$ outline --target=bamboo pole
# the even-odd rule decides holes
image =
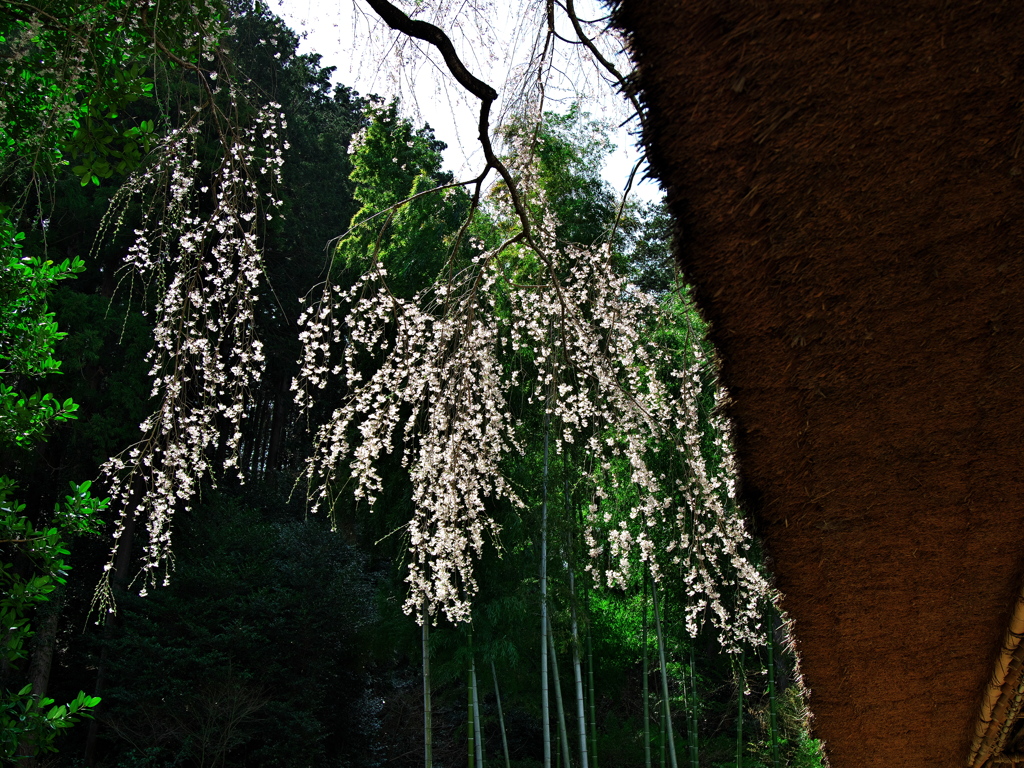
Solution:
[[[471,681],[475,752],[475,762],[476,768],[484,768],[483,753],[483,744],[481,732],[481,724],[477,678],[475,668],[475,657],[471,656]]]
[[[552,633],[549,615],[548,638],[548,646],[550,654],[553,680],[559,729],[559,738],[563,763],[567,768],[571,767],[564,707],[557,661],[557,656]]]
[[[586,635],[587,653],[588,694],[589,702],[589,731],[591,742],[589,757],[591,761],[591,768],[598,768],[597,731],[596,708],[595,702],[596,692],[594,678],[594,664],[592,640],[594,612],[592,606],[592,593],[588,593],[586,604],[588,618]],[[578,513],[579,532],[585,530],[585,522],[582,505],[577,505]]]
[[[592,623],[588,625],[587,636],[588,674],[589,688],[588,692],[589,696],[589,705],[591,748],[590,754],[592,762],[591,768],[598,768],[597,734],[596,711],[595,700],[594,665],[592,641],[592,634],[593,628]]]
[[[496,702],[502,741],[505,768],[510,768],[510,759],[507,738],[497,675],[493,658],[490,662],[495,692]]]
[[[768,640],[767,644],[768,660],[768,672],[770,719],[770,737],[772,753],[772,768],[780,768],[780,761],[778,743],[777,703],[775,673],[774,650],[774,606],[769,602],[768,613]]]
[[[475,726],[474,719],[472,667],[471,664],[467,666],[467,764],[468,768],[475,768],[475,759],[476,755],[475,742]]]
[[[743,719],[744,713],[743,704],[746,680],[744,658],[745,654],[745,650],[741,649],[737,669],[737,732],[736,743],[736,768],[743,768],[744,743],[743,738]]]
[[[581,661],[581,647],[578,628],[577,595],[575,588],[575,578],[572,563],[575,548],[571,547],[569,559],[563,561],[568,574],[570,593],[571,634],[572,642],[572,656],[576,697],[576,712],[581,768],[589,768],[587,729]],[[566,520],[572,520],[571,511],[572,507],[569,480],[569,450],[563,441],[562,445],[563,467],[563,504]]]
[[[432,768],[432,715],[431,682],[429,645],[429,627],[430,619],[428,611],[424,608],[422,612],[422,639],[423,673],[424,721],[424,750],[425,768]]]
[[[660,768],[667,768],[667,763],[666,758],[667,752],[668,730],[668,720],[666,716],[666,711],[664,706],[664,702],[661,702],[660,710],[661,714],[660,725],[660,736],[659,740],[660,746]]]
[[[664,637],[660,616],[657,584],[652,584],[653,605],[659,650],[659,657],[661,669],[661,678],[663,701],[663,714],[667,736],[669,756],[672,768],[678,768],[677,757],[675,747],[669,699],[668,681],[665,650]]]
[[[541,697],[543,745],[543,768],[551,768],[551,748],[550,711],[548,681],[548,629],[547,580],[547,511],[549,448],[549,414],[545,415],[544,454],[542,496],[541,562],[540,567],[541,615],[541,640],[540,644],[541,662]]]
[[[694,669],[695,665],[695,657],[693,645],[695,638],[691,638],[689,650],[689,667],[688,674],[689,678],[690,704],[689,710],[690,726],[689,752],[690,756],[691,768],[699,768],[699,739],[697,710],[698,704],[698,696],[696,686]]]
[[[572,651],[576,696],[576,704],[581,768],[589,768],[587,736],[581,664],[580,659],[580,645],[579,641],[574,574],[571,565],[566,563],[570,585],[570,603],[571,617]]]
[[[643,582],[642,625],[642,644],[643,652],[642,659],[643,689],[644,744],[645,756],[645,768],[651,768],[650,718],[649,683],[649,660],[647,614],[647,589],[648,577],[644,573]]]

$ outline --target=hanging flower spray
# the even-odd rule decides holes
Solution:
[[[107,228],[122,228],[132,205],[141,206],[141,217],[125,259],[122,282],[140,282],[155,291],[155,304],[150,311],[155,345],[147,356],[155,409],[139,426],[144,438],[101,468],[114,507],[121,511],[114,532],[114,551],[130,517],[145,519],[148,533],[142,572],[142,592],[162,580],[157,573],[171,561],[171,519],[176,510],[189,507],[204,478],[214,478],[221,469],[237,469],[247,391],[259,382],[265,364],[262,346],[255,334],[255,307],[263,273],[258,224],[270,219],[279,203],[272,188],[280,179],[285,121],[279,104],[270,103],[258,112],[248,129],[239,131],[224,142],[222,156],[208,186],[201,186],[198,153],[202,122],[197,118],[168,134],[147,165],[135,172],[116,194],[104,223]],[[102,609],[113,611],[109,579],[114,560],[113,552],[96,598]],[[223,456],[223,467],[211,466],[218,455]]]
[[[502,246],[461,255],[457,246],[443,280],[404,299],[389,290],[387,269],[378,261],[347,291],[328,282],[298,320],[303,350],[293,387],[297,403],[307,414],[323,391],[344,392],[347,398],[315,432],[314,449],[304,471],[312,509],[332,508],[338,488],[351,481],[356,499],[373,505],[384,489],[383,460],[397,450],[412,483],[413,518],[407,524],[410,553],[406,611],[422,617],[442,611],[452,621],[467,621],[475,593],[474,561],[500,529],[492,513],[497,501],[524,506],[502,471],[523,448],[509,398],[522,390],[561,433],[557,446],[579,446],[591,457],[581,479],[593,495],[583,520],[592,576],[612,586],[625,586],[640,567],[660,580],[672,569],[686,583],[688,630],[704,615],[721,631],[726,648],[757,641],[758,605],[767,585],[749,561],[749,537],[735,504],[735,471],[726,423],[716,409],[702,419],[699,404],[710,364],[696,344],[681,357],[658,344],[652,329],[672,322],[662,301],[639,290],[615,270],[612,246],[584,247],[557,241],[557,222],[545,210],[530,152],[514,154],[518,186],[480,131],[487,166],[475,183],[474,207],[488,172],[497,168],[508,194],[494,198],[523,228]],[[246,130],[232,131],[210,188],[198,187],[197,120],[170,134],[146,168],[134,174],[115,202],[110,222],[121,226],[129,199],[145,201],[125,267],[156,290],[155,346],[149,357],[156,409],[142,424],[143,440],[103,467],[114,503],[122,512],[114,536],[123,536],[128,519],[140,515],[148,524],[143,593],[169,559],[172,512],[190,504],[216,457],[237,470],[247,392],[263,374],[263,355],[254,331],[255,294],[262,274],[258,226],[279,203],[260,181],[280,179],[282,114],[270,104]],[[485,128],[494,91],[456,66],[452,74],[481,101],[481,126]],[[384,0],[370,4],[390,25],[417,37],[423,30]],[[98,593],[101,606],[112,610],[109,582]],[[615,70],[585,35],[581,38],[607,69]],[[199,194],[212,203],[212,212],[200,213]],[[434,46],[446,36],[430,24]],[[736,604],[725,605],[723,586]],[[664,472],[666,446],[673,457]]]
[[[485,536],[499,533],[491,509],[499,498],[521,508],[522,502],[502,473],[509,460],[523,450],[509,403],[513,391],[526,387],[529,403],[544,410],[561,431],[560,446],[582,446],[593,461],[584,478],[595,498],[586,513],[584,537],[591,555],[588,571],[611,586],[625,586],[638,566],[661,578],[668,567],[681,569],[690,597],[686,622],[693,633],[701,616],[708,615],[728,646],[757,641],[758,603],[767,587],[748,557],[749,538],[735,505],[735,471],[724,417],[712,414],[711,429],[720,458],[712,469],[702,452],[697,403],[710,363],[695,346],[691,366],[672,370],[669,350],[659,347],[651,328],[670,321],[657,297],[643,293],[615,271],[611,246],[588,248],[556,242],[557,224],[549,214],[535,229],[534,243],[476,252],[458,274],[405,300],[387,290],[387,270],[378,262],[347,292],[328,284],[300,318],[304,351],[294,388],[298,405],[308,410],[321,390],[349,392],[348,399],[318,431],[306,474],[312,507],[332,506],[335,490],[351,477],[355,497],[372,505],[384,488],[380,465],[386,455],[398,450],[412,482],[415,513],[408,525],[410,558],[406,612],[443,611],[451,621],[469,621],[471,602],[478,589],[472,563],[482,552]],[[673,482],[654,472],[650,462],[659,445],[669,444],[681,469]],[[613,488],[624,483],[634,489],[636,502],[626,509],[608,502]],[[732,585],[736,606],[724,605],[721,585]],[[530,360],[530,380],[524,379],[524,368],[508,364],[511,359]],[[517,259],[536,265],[527,279],[516,266]]]

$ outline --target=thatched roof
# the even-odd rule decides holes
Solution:
[[[793,626],[818,736],[825,739],[833,768],[962,767],[966,764],[984,700],[988,719],[1003,717],[1008,738],[988,756],[1016,752],[1012,695],[1003,695],[1003,677],[987,695],[1024,573],[1024,3],[866,0],[855,3],[743,0],[626,0],[618,18],[632,36],[643,100],[649,110],[647,142],[680,228],[680,260],[712,325],[732,397],[745,490]],[[1021,667],[1012,649],[1001,661],[1015,690]]]

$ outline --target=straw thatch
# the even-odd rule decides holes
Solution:
[[[990,765],[1014,764],[1019,727],[1022,617],[1014,614],[1024,563],[1024,3],[952,0],[842,3],[807,0],[627,0],[619,7],[619,22],[629,31],[640,67],[637,85],[649,112],[647,142],[678,222],[679,258],[711,323],[732,397],[745,490],[794,629],[818,736],[825,739],[833,768],[963,768],[972,756]]]

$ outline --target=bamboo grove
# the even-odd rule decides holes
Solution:
[[[125,1],[93,7],[74,2],[10,3],[2,12],[4,139],[0,182],[3,246],[0,341],[4,475],[0,488],[6,649],[1,672],[5,764],[137,766],[317,765],[534,766],[820,766],[819,746],[810,738],[793,659],[737,499],[736,473],[706,328],[673,270],[666,211],[617,194],[601,178],[608,128],[578,104],[553,112],[524,85],[522,105],[496,133],[481,175],[463,184],[443,169],[440,141],[403,115],[401,104],[336,86],[317,56],[297,54],[298,38],[262,4]],[[571,4],[562,7],[580,40],[601,60],[601,22],[580,22]],[[539,5],[542,31],[541,61],[556,41],[553,4]]]

